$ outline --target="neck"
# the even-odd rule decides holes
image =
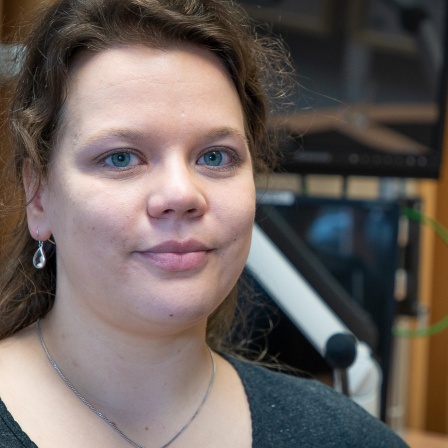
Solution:
[[[43,338],[40,326],[40,322],[38,319],[36,326],[38,337],[41,345],[46,355],[48,360],[61,379],[82,402],[125,440],[131,445],[137,448],[144,448],[144,447],[132,439],[118,427],[116,423],[109,419],[104,413],[98,409],[83,396],[80,393],[67,378],[62,372],[57,364],[52,357],[47,348]],[[187,430],[190,425],[199,414],[208,398],[215,380],[216,368],[213,354],[209,349],[209,353],[212,366],[212,372],[206,392],[199,405],[191,416],[183,426],[164,444],[162,448],[168,447],[170,445]]]
[[[135,425],[156,426],[158,421],[162,421],[168,417],[177,421],[172,425],[178,429],[188,420],[210,381],[211,373],[210,355],[205,344],[205,332],[204,325],[197,325],[174,335],[166,335],[155,337],[152,333],[128,332],[104,325],[98,328],[83,320],[77,321],[75,317],[65,322],[52,312],[41,323],[42,335],[49,352],[64,375],[70,382],[94,407],[125,428]],[[179,415],[179,403],[189,410]],[[55,381],[60,381],[55,371]]]

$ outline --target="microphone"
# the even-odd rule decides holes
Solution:
[[[324,358],[333,369],[334,375],[334,388],[345,395],[349,397],[349,388],[347,370],[355,360],[357,351],[356,346],[357,341],[354,335],[346,333],[335,333],[327,340]]]

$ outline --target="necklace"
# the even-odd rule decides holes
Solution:
[[[83,396],[79,392],[65,376],[51,356],[44,342],[40,327],[40,322],[38,319],[36,323],[36,328],[40,343],[45,353],[47,358],[64,383],[69,387],[80,400],[115,431],[125,440],[131,445],[136,448],[144,448],[143,446],[135,442],[119,429],[117,425],[106,417],[102,412],[97,409]],[[190,418],[182,428],[167,442],[160,448],[165,448],[172,444],[180,435],[184,433],[200,412],[203,406],[207,400],[211,391],[215,379],[216,367],[213,355],[210,349],[208,347],[212,365],[212,374],[205,394],[198,407]]]

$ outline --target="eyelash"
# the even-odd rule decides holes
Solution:
[[[228,148],[218,147],[216,148],[209,148],[200,154],[200,155],[197,159],[196,164],[200,166],[204,166],[210,169],[224,171],[236,168],[241,163],[241,157],[237,152]],[[133,150],[123,149],[121,150],[115,150],[101,157],[99,161],[102,165],[104,167],[114,171],[127,171],[143,163],[142,162],[142,156]],[[116,155],[120,155],[122,154],[137,158],[140,162],[134,164],[121,167],[113,165],[113,163],[107,163],[106,160]],[[205,163],[199,163],[199,161],[207,155],[207,154],[218,153],[224,154],[224,157],[227,157],[231,160],[223,165],[208,165]]]
[[[112,170],[117,171],[126,171],[133,168],[138,165],[142,164],[142,156],[134,151],[125,149],[120,150],[116,150],[109,153],[105,155],[100,159],[100,163],[105,167]],[[112,163],[106,163],[107,160],[115,155],[119,155],[124,154],[130,155],[130,157],[134,157],[138,159],[139,163],[135,163],[135,164],[123,167],[114,166]]]
[[[228,148],[218,147],[216,148],[209,148],[202,153],[198,158],[196,163],[201,166],[205,166],[214,170],[223,170],[221,171],[230,170],[235,168],[241,163],[241,158],[239,154],[235,151]],[[207,165],[204,163],[200,163],[198,162],[208,154],[212,154],[213,153],[219,153],[223,154],[231,160],[223,165],[217,165],[215,166],[211,165]]]

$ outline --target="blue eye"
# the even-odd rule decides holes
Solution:
[[[110,156],[110,160],[113,165],[120,168],[126,167],[129,165],[131,158],[131,154],[127,152],[120,152],[113,154]]]
[[[224,160],[227,155],[221,151],[211,151],[206,153],[199,159],[198,164],[210,166],[220,166],[222,165]]]
[[[220,152],[216,151],[212,151],[204,155],[204,163],[207,165],[214,166],[220,166],[223,160],[223,154]]]
[[[104,159],[105,165],[112,168],[123,169],[138,165],[140,161],[139,157],[133,153],[128,151],[120,151],[111,154]]]

